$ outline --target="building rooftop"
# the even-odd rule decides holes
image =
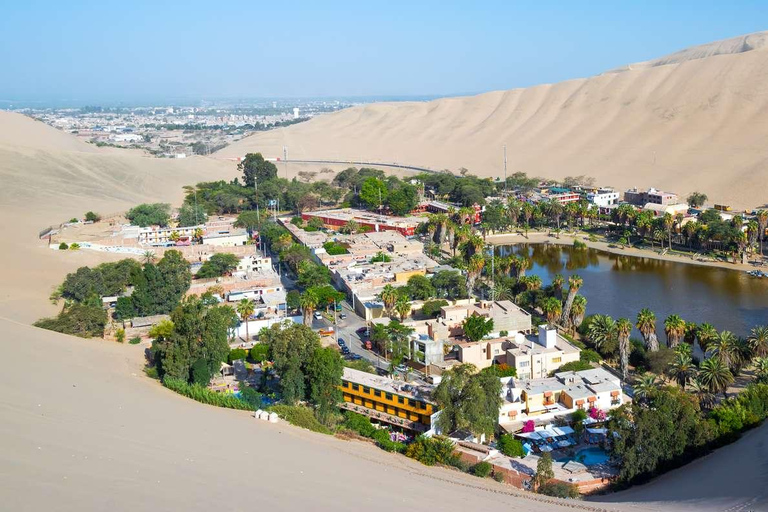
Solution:
[[[435,386],[427,384],[408,383],[350,368],[344,367],[343,380],[383,391],[432,403],[431,396]]]

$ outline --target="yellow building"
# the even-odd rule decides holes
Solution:
[[[380,422],[421,433],[431,433],[438,410],[436,405],[430,399],[433,386],[411,384],[345,367],[341,389],[343,393],[342,408],[362,414]]]

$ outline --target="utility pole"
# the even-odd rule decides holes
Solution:
[[[503,145],[503,157],[504,179],[504,187],[505,197],[506,199],[508,193],[507,186],[507,160],[506,149],[506,145],[507,144]]]
[[[283,146],[284,161],[285,173],[285,178],[288,179],[288,171],[287,152],[287,146]]]

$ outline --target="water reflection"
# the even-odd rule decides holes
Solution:
[[[606,253],[592,249],[576,250],[569,246],[559,246],[548,244],[519,245],[498,247],[497,255],[517,254],[529,257],[534,264],[528,275],[538,275],[546,285],[556,273],[566,276],[577,273],[583,277],[584,283],[580,292],[588,299],[588,313],[605,313],[615,317],[626,317],[634,322],[638,311],[645,306],[654,310],[659,320],[659,334],[663,338],[663,319],[670,314],[678,314],[687,320],[699,323],[710,322],[719,329],[727,329],[745,336],[754,325],[768,323],[768,279],[756,279],[738,271]]]

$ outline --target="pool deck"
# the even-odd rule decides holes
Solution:
[[[553,470],[555,479],[579,485],[598,480],[610,480],[617,474],[617,470],[605,464],[587,466],[572,460],[565,463],[553,460]],[[509,468],[531,476],[535,474],[540,455],[530,454],[524,458],[511,458],[500,454],[488,461],[496,465]],[[553,459],[568,457],[568,453],[563,450],[559,450],[551,453]],[[574,451],[595,446],[592,445],[579,445]]]

